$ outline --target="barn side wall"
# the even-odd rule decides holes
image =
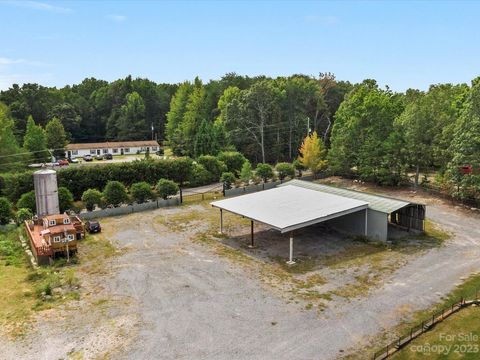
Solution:
[[[365,236],[365,210],[360,210],[360,211],[332,219],[325,222],[328,226],[330,226],[340,232],[354,235]]]
[[[368,208],[368,221],[367,232],[369,237],[375,240],[383,241],[387,241],[388,235],[388,214],[377,211]]]

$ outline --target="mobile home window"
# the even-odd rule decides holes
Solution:
[[[106,154],[108,153],[108,149],[103,149],[103,153]]]
[[[131,151],[130,150],[129,148],[125,148],[124,151],[125,152],[127,153]]]
[[[96,150],[90,150],[90,154],[93,155],[97,154],[96,153]]]
[[[63,224],[70,224],[70,219],[68,218],[64,218],[63,220]]]
[[[157,151],[157,147],[156,146],[152,146],[152,151]]]
[[[72,150],[72,155],[78,155],[78,150]]]
[[[118,153],[118,149],[114,148],[113,150],[112,148],[112,152],[115,154]]]
[[[49,223],[50,226],[55,226],[56,225],[56,221],[54,220],[50,220]]]
[[[60,238],[61,240],[60,236],[54,236],[53,239],[54,242],[56,243],[60,242]]]

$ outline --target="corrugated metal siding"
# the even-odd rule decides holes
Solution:
[[[293,185],[314,190],[364,201],[369,203],[369,209],[389,214],[399,209],[411,204],[412,203],[401,200],[372,194],[330,186],[309,182],[294,179],[278,186]]]

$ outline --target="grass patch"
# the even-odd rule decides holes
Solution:
[[[419,324],[424,320],[431,319],[433,313],[437,313],[443,309],[451,307],[452,304],[459,302],[462,297],[468,300],[474,298],[476,291],[480,291],[480,275],[473,275],[466,280],[460,285],[453,290],[438,303],[427,310],[420,310],[412,314],[408,320],[404,321],[399,325],[389,332],[390,335],[395,334],[396,337],[406,335],[410,330],[410,328]],[[386,333],[381,336],[379,341],[376,341],[374,345],[368,348],[372,353],[377,350],[380,344],[385,344],[393,339],[387,339],[387,334]],[[400,351],[398,356],[404,356],[409,355],[406,357],[400,357],[400,359],[410,359],[411,352],[408,346],[401,351]],[[437,329],[442,323],[437,325],[430,331],[419,337],[416,341],[422,342],[424,337],[428,336],[432,333],[434,337]],[[468,309],[463,309],[457,314],[455,314],[450,318],[444,321],[455,320],[455,317]],[[450,359],[450,357],[428,357],[434,359]],[[480,353],[473,354],[477,356],[470,359],[477,359]],[[473,309],[480,313],[478,306],[471,309]],[[469,329],[462,332],[465,333],[469,333]],[[468,321],[464,326],[470,326]],[[462,322],[460,322],[460,326],[462,326]],[[350,358],[355,359],[355,357]]]
[[[5,233],[0,233],[0,288],[2,292],[0,299],[0,328],[4,329],[8,335],[15,337],[24,335],[33,312],[47,309],[72,300],[79,300],[81,283],[78,277],[78,262],[90,262],[100,269],[105,259],[114,255],[116,251],[113,245],[101,236],[89,236],[80,242],[78,256],[71,257],[68,264],[64,258],[57,259],[53,266],[43,266],[33,270],[18,239],[18,228]]]
[[[416,237],[422,240],[432,240],[439,244],[440,244],[447,240],[451,237],[451,234],[441,228],[436,224],[427,218],[425,221],[425,232]]]
[[[427,357],[432,360],[449,359],[460,359],[475,360],[480,357],[480,352],[478,340],[480,337],[480,309],[477,307],[469,307],[461,310],[442,322],[438,324],[430,331],[413,340],[410,344],[395,355],[392,359],[400,360],[413,359],[423,359]]]

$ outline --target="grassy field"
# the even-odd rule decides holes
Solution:
[[[0,289],[2,289],[2,296],[0,296],[0,327],[10,336],[14,337],[23,335],[28,326],[34,312],[48,309],[71,300],[79,300],[81,282],[77,276],[80,267],[78,263],[82,262],[81,266],[83,270],[89,269],[94,272],[102,268],[102,260],[113,255],[115,251],[112,245],[100,237],[96,238],[88,237],[81,243],[89,246],[80,246],[80,251],[78,256],[72,258],[68,265],[64,259],[57,260],[53,266],[44,266],[33,270],[18,239],[18,229],[13,227],[7,231],[0,233]]]
[[[404,349],[392,358],[396,360],[419,359],[424,359],[426,358],[434,360],[447,359],[467,359],[472,360],[480,358],[480,309],[477,307],[470,307],[462,310],[435,326],[433,330],[416,339]]]
[[[480,309],[477,307],[471,307],[462,310],[437,325],[430,331],[422,335],[408,345],[395,355],[392,359],[421,359],[425,358],[432,359],[480,359],[480,349],[475,352],[475,347],[470,345],[480,344]],[[424,311],[418,311],[412,316],[411,320],[400,325],[394,331],[400,335],[406,335],[409,331],[410,327],[417,325],[423,321],[431,318],[432,314],[437,313],[443,309],[450,307],[454,303],[458,303],[462,297],[468,300],[474,298],[478,290],[480,295],[480,275],[474,275],[461,284],[445,297],[434,307]],[[477,336],[476,341],[471,341],[466,337],[470,335]],[[378,349],[372,348],[373,352]]]

